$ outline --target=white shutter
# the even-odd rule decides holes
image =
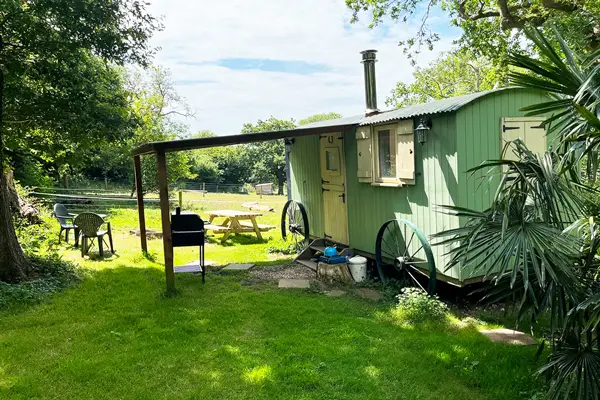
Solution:
[[[398,123],[397,130],[397,155],[396,159],[397,169],[397,175],[398,179],[406,183],[414,184],[415,176],[414,144],[414,139],[413,120],[403,120]]]
[[[547,148],[546,142],[545,129],[540,125],[545,119],[536,117],[518,117],[510,118],[502,118],[501,125],[502,140],[501,143],[501,151],[505,149],[507,143],[517,139],[521,139],[528,149],[532,151],[540,154],[545,152]],[[509,160],[516,160],[517,158],[510,146],[506,149],[506,153],[502,154],[503,158]]]
[[[547,148],[546,137],[546,133],[545,128],[541,126],[544,120],[543,118],[533,118],[524,120],[525,136],[525,143],[529,150],[533,152],[542,154],[546,152]]]
[[[356,132],[357,154],[358,161],[357,176],[360,182],[370,183],[373,182],[373,157],[371,133],[371,126],[366,126],[364,127],[359,127]]]

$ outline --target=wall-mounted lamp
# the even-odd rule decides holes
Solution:
[[[289,139],[285,139],[284,144],[285,142],[285,150],[288,154],[289,153],[292,151],[293,144],[295,143],[295,139],[293,138]]]
[[[419,125],[415,128],[415,132],[417,137],[417,141],[423,145],[427,140],[427,135],[430,130],[431,130],[432,124],[430,119],[422,118],[421,119]]]

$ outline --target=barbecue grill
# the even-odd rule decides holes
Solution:
[[[172,214],[171,222],[172,242],[172,247],[180,247],[199,246],[200,250],[200,256],[199,263],[201,270],[202,278],[202,282],[205,283],[205,271],[204,248],[205,237],[204,222],[197,214],[189,212],[181,212],[180,207],[176,207],[176,212]]]

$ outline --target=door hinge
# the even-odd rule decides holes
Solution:
[[[538,125],[540,126],[533,126],[530,128],[535,129],[544,129],[546,128],[542,125]]]
[[[520,129],[520,127],[508,127],[510,126],[503,125],[503,132],[506,132],[508,130],[513,130]]]
[[[344,204],[345,204],[345,197],[346,197],[345,193],[343,193],[337,197],[341,197]]]
[[[326,181],[322,178],[321,177],[322,184],[329,184],[330,182],[331,181]]]
[[[322,188],[322,192],[329,191],[330,191],[330,189]]]

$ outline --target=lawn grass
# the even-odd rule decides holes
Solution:
[[[301,290],[278,290],[274,284],[239,286],[245,274],[209,274],[205,285],[194,275],[177,275],[178,296],[164,297],[164,277],[159,265],[138,256],[106,265],[97,265],[81,285],[53,297],[50,302],[21,310],[0,314],[0,360],[0,397],[12,399],[57,398],[96,399],[110,398],[129,399],[151,398],[156,399],[280,399],[492,399],[523,398],[535,385],[532,378],[535,348],[493,344],[472,329],[443,332],[401,328],[377,318],[377,312],[386,312],[387,306],[373,304],[353,297],[333,298]]]
[[[78,251],[67,246],[60,247],[61,256],[78,262],[87,272],[82,283],[41,303],[0,311],[0,399],[474,399],[526,399],[539,388],[540,382],[532,376],[538,364],[533,358],[537,348],[492,343],[473,328],[423,329],[396,326],[387,317],[390,304],[369,302],[350,295],[336,298],[307,290],[283,290],[268,282],[245,286],[240,283],[249,280],[246,272],[226,273],[214,268],[208,272],[206,285],[202,285],[199,277],[189,274],[176,274],[177,296],[164,296],[165,284],[162,262],[162,241],[149,241],[150,255],[145,257],[139,249],[139,239],[126,233],[136,215],[129,211],[114,211],[110,218],[117,230],[117,255],[101,260],[96,257],[82,260]],[[275,256],[269,261],[265,248],[277,242],[278,233],[272,232],[263,243],[246,234],[232,240],[226,247],[212,242],[207,247],[207,258],[221,264],[232,262],[256,262],[259,269],[264,264],[285,263],[290,256]],[[176,265],[194,260],[198,250],[175,249]],[[157,210],[149,210],[148,220],[150,227],[159,227]]]

